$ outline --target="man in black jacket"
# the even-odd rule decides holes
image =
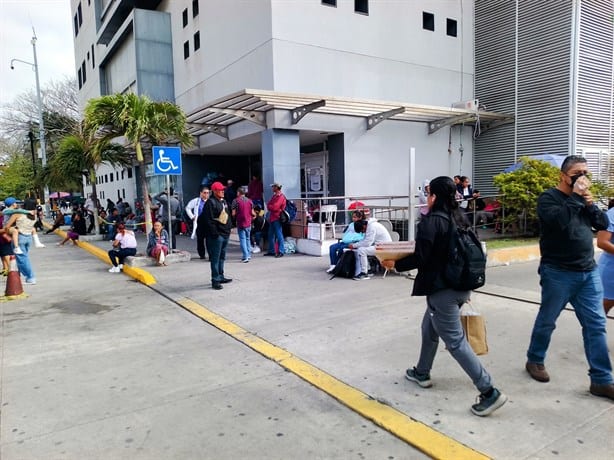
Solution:
[[[214,182],[211,187],[212,196],[206,202],[202,215],[205,227],[205,238],[207,251],[210,259],[212,288],[218,290],[223,288],[222,284],[228,283],[233,280],[224,276],[224,266],[226,255],[226,249],[231,229],[230,211],[224,198],[224,186],[219,182]]]
[[[611,363],[608,352],[605,311],[602,306],[603,289],[598,269],[594,260],[593,230],[605,230],[608,225],[608,216],[595,205],[589,189],[590,185],[586,159],[579,156],[567,156],[561,167],[560,180],[558,185],[545,191],[538,199],[537,211],[540,223],[540,244],[541,258],[539,270],[542,293],[541,305],[534,324],[525,367],[532,378],[541,382],[548,382],[550,378],[544,365],[547,350],[559,315],[567,303],[571,303],[582,328],[585,352],[589,364],[590,394],[614,400],[614,382]]]

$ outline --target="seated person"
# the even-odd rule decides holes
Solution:
[[[57,229],[64,225],[64,220],[65,222],[64,216],[61,212],[57,211],[55,219],[52,228],[47,230],[44,234],[48,234],[55,231]]]
[[[158,266],[166,266],[165,259],[169,252],[169,239],[168,232],[163,227],[161,221],[156,221],[153,225],[152,231],[148,234],[148,242],[146,251],[147,255],[155,259]]]
[[[369,279],[368,271],[369,267],[368,256],[375,256],[375,245],[386,242],[392,242],[390,234],[386,228],[374,218],[367,221],[363,221],[365,229],[365,238],[355,243],[351,243],[347,248],[356,250],[356,266],[354,280],[364,280]]]
[[[135,255],[136,253],[137,242],[134,234],[131,230],[127,230],[121,221],[117,226],[117,232],[113,241],[113,249],[108,252],[110,260],[113,265],[109,270],[110,273],[119,273],[123,268],[123,262],[126,257]]]
[[[476,224],[486,225],[493,222],[498,215],[500,207],[500,202],[496,200],[491,200],[487,198],[484,201],[484,207],[476,212]]]
[[[365,218],[364,212],[360,210],[357,210],[352,213],[352,222],[345,229],[342,239],[338,242],[330,246],[329,250],[330,266],[326,271],[327,273],[331,273],[334,269],[344,249],[348,248],[349,244],[357,242],[364,238],[364,231],[363,222]]]
[[[268,223],[266,221],[265,216],[265,212],[260,205],[256,204],[253,209],[255,214],[255,216],[252,221],[252,229],[250,235],[251,242],[252,248],[252,253],[256,254],[261,252],[260,244],[264,236],[266,241],[266,232]]]
[[[74,214],[72,222],[71,229],[67,231],[67,235],[62,242],[58,243],[59,246],[63,246],[66,242],[70,241],[76,246],[80,235],[86,235],[87,233],[86,222],[81,212],[78,212]]]

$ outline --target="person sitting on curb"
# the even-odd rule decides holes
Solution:
[[[156,221],[153,225],[152,231],[148,234],[148,243],[146,251],[147,255],[155,259],[158,266],[166,266],[165,260],[169,252],[169,239],[168,232],[163,227],[161,221]]]
[[[58,243],[58,246],[64,246],[64,244],[70,240],[76,247],[80,235],[86,235],[87,233],[86,222],[81,213],[76,212],[72,221],[71,229],[67,231],[66,236],[62,242]]]
[[[369,267],[368,256],[375,256],[375,245],[393,241],[387,229],[374,218],[364,221],[365,236],[362,240],[348,245],[349,249],[356,250],[356,267],[353,279],[358,281],[369,279],[368,271]]]
[[[364,239],[365,234],[364,233],[363,221],[365,217],[364,211],[357,210],[352,213],[352,221],[346,228],[340,241],[330,246],[329,251],[330,265],[326,272],[328,273],[332,273],[344,249],[348,248],[349,245]]]
[[[113,265],[108,271],[111,273],[119,273],[123,268],[123,263],[126,257],[135,255],[136,253],[137,242],[133,231],[125,229],[125,224],[119,223],[117,227],[117,233],[113,242],[114,249],[108,251],[108,253],[110,260]]]

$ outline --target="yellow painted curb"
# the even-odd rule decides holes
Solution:
[[[150,286],[156,284],[157,281],[153,275],[144,269],[136,267],[124,266],[122,272],[145,285]],[[90,243],[82,241],[77,241],[78,246],[83,249],[102,260],[104,262],[111,265],[108,253],[102,249]],[[66,238],[66,232],[56,229],[54,233],[58,234],[62,239]]]
[[[341,381],[285,350],[270,343],[245,330],[239,326],[212,312],[203,306],[186,297],[176,302],[181,306],[206,322],[239,341],[328,394],[349,408],[426,454],[436,459],[488,459],[489,457],[437,431],[399,411],[379,401]]]

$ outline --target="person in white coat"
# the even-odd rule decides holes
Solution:
[[[373,217],[364,223],[365,233],[365,237],[360,241],[351,244],[347,247],[356,251],[356,264],[354,280],[362,280],[369,279],[368,272],[369,267],[368,256],[375,256],[375,245],[378,244],[392,241],[390,234],[386,228]]]
[[[185,208],[186,213],[192,221],[193,228],[191,238],[197,240],[197,249],[200,259],[206,259],[205,234],[205,228],[201,226],[201,228],[198,227],[198,218],[204,208],[205,203],[209,197],[210,191],[208,187],[203,185],[201,188],[199,196],[189,201]]]

